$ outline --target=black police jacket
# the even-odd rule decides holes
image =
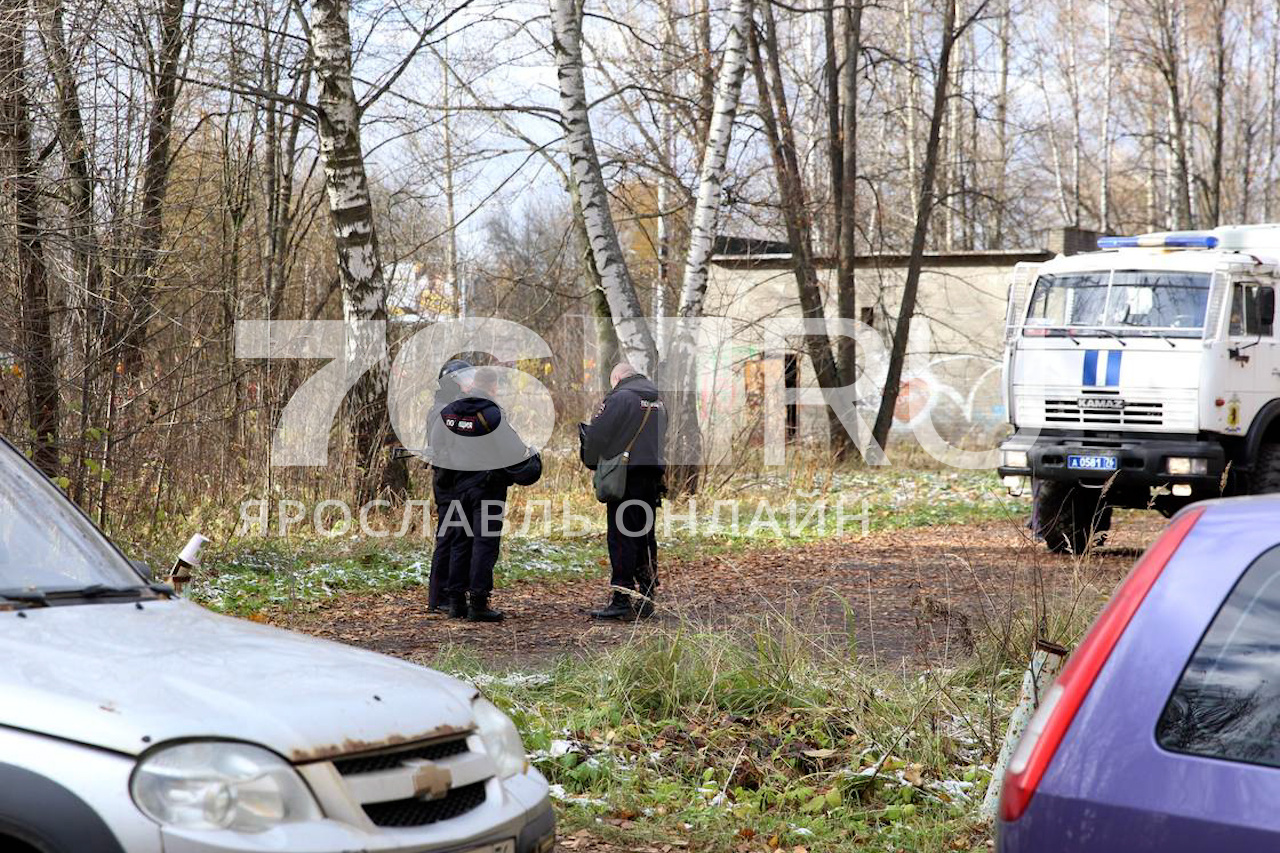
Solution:
[[[628,496],[651,498],[662,492],[662,481],[665,470],[665,446],[668,418],[665,404],[657,387],[645,376],[634,376],[623,380],[605,397],[591,422],[582,431],[582,462],[593,470],[600,460],[614,457],[622,453],[634,437],[628,465]],[[646,410],[650,415],[645,422]]]
[[[483,497],[502,493],[514,482],[506,468],[519,466],[530,452],[504,416],[499,406],[490,399],[478,397],[464,397],[443,407],[429,429],[435,492],[438,501],[458,497]]]

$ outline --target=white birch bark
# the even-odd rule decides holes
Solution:
[[[702,158],[679,307],[680,319],[674,332],[667,358],[669,366],[665,372],[675,391],[675,417],[672,422],[673,482],[678,488],[692,491],[698,483],[697,466],[702,460],[702,444],[697,412],[696,318],[702,315],[717,218],[733,125],[736,116],[747,60],[747,28],[751,26],[752,0],[733,0],[729,15],[729,30],[716,88],[712,114]]]
[[[684,273],[680,309],[680,317],[700,316],[706,291],[709,263],[713,247],[715,226],[723,184],[729,148],[746,66],[746,29],[751,23],[752,0],[734,0],[730,9],[729,31],[717,85],[713,113],[703,157]]]
[[[313,0],[310,27],[316,75],[319,85],[317,130],[340,280],[349,364],[368,363],[362,355],[380,343],[370,338],[386,319],[387,290],[379,253],[370,194],[361,145],[359,108],[352,83],[352,57],[348,0]],[[379,450],[387,437],[387,405],[388,367],[384,353],[353,387],[348,398],[352,415],[352,432],[366,476],[366,484],[373,482],[373,474],[381,475]]]
[[[566,149],[569,156],[571,177],[579,191],[585,228],[589,238],[592,258],[607,297],[623,354],[638,371],[652,376],[657,364],[657,351],[621,247],[610,211],[608,197],[591,128],[583,69],[581,39],[581,18],[576,0],[551,0],[550,9]]]

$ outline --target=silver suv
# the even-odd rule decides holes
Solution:
[[[0,851],[30,853],[212,853],[218,851],[449,851],[459,853],[545,853],[555,846],[554,822],[546,780],[528,764],[520,737],[510,719],[467,684],[408,662],[212,613],[151,582],[54,486],[11,446],[0,439]]]

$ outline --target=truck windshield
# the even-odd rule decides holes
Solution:
[[[66,496],[39,474],[7,443],[0,442],[0,595],[17,590],[59,591],[99,584],[111,587],[140,586],[144,581],[99,532],[78,511]]]
[[[1116,270],[1041,276],[1037,281],[1031,297],[1026,323],[1027,333],[1044,334],[1052,330],[1087,331],[1091,329],[1107,329],[1122,334],[1141,334],[1143,330],[1200,336],[1204,325],[1211,281],[1210,273]]]

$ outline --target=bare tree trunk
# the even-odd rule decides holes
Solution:
[[[1103,9],[1105,18],[1104,27],[1104,99],[1101,123],[1102,149],[1101,180],[1099,195],[1100,225],[1102,233],[1109,234],[1111,226],[1111,210],[1110,206],[1112,141],[1111,120],[1113,96],[1112,91],[1114,75],[1113,48],[1113,17],[1111,0],[1104,0]]]
[[[749,31],[749,43],[760,104],[760,116],[771,151],[788,238],[802,316],[807,319],[825,319],[822,294],[815,267],[810,223],[804,187],[788,110],[778,53],[777,31],[771,7],[767,3],[763,7],[767,60],[754,27]],[[824,389],[840,388],[842,384],[829,336],[824,332],[805,335],[806,347],[820,387]],[[833,451],[843,453],[842,445],[850,440],[834,404],[828,407],[828,421]]]
[[[683,278],[680,308],[680,317],[700,317],[706,290],[709,264],[714,245],[715,227],[731,138],[746,67],[746,50],[747,32],[751,26],[752,0],[733,0],[729,13],[729,31],[717,85],[712,119],[704,150]]]
[[[99,356],[107,330],[103,324],[105,317],[102,307],[103,288],[101,254],[94,219],[94,184],[78,89],[65,39],[62,0],[42,0],[37,6],[39,30],[53,81],[57,108],[57,136],[67,172],[66,194],[68,226],[78,297],[82,309],[79,347],[81,386],[78,440],[73,463],[74,481],[73,495],[77,501],[81,500],[88,436],[95,395],[93,390],[99,383],[101,360]]]
[[[669,467],[669,483],[675,492],[697,491],[702,457],[702,440],[697,413],[696,319],[702,315],[728,153],[745,71],[747,30],[752,26],[752,0],[733,0],[729,13],[729,30],[716,88],[714,107],[702,158],[679,307],[680,320],[674,332],[665,370],[677,395],[670,440],[674,465]]]
[[[60,415],[57,354],[55,349],[49,285],[39,207],[38,164],[32,150],[32,132],[27,93],[25,45],[27,4],[22,0],[4,0],[0,5],[0,75],[3,140],[15,214],[14,233],[20,306],[20,355],[32,445],[31,459],[49,478],[59,476],[59,427]]]
[[[1175,186],[1173,196],[1176,218],[1175,228],[1194,228],[1190,188],[1192,180],[1187,123],[1181,77],[1182,57],[1182,34],[1186,23],[1180,22],[1175,0],[1163,0],[1160,27],[1160,41],[1156,62],[1168,88],[1172,140],[1171,145],[1175,168]]]
[[[608,301],[623,354],[638,371],[652,376],[658,362],[656,347],[626,262],[609,207],[609,201],[591,128],[582,62],[581,43],[581,11],[575,0],[551,0],[552,31],[561,100],[561,110],[572,177],[578,189],[586,231],[589,236],[592,257]]]
[[[936,74],[931,117],[911,251],[892,341],[889,364],[882,399],[873,430],[873,437],[878,446],[885,447],[892,423],[899,392],[912,318],[915,312],[918,288],[930,217],[935,203],[933,183],[937,167],[941,130],[947,105],[949,72],[952,53],[957,37],[955,0],[946,2]],[[979,4],[979,13],[986,0]]]
[[[1072,191],[1070,225],[1081,226],[1081,176],[1083,135],[1081,113],[1081,96],[1079,76],[1079,69],[1074,38],[1068,38],[1066,47],[1068,59],[1068,74],[1069,92],[1072,110]],[[1068,5],[1070,26],[1073,31],[1078,29],[1079,25],[1075,0],[1070,0]]]
[[[313,0],[311,21],[312,47],[319,86],[317,126],[337,258],[349,350],[379,344],[366,338],[367,324],[387,321],[387,291],[379,250],[360,137],[360,112],[352,84],[352,60],[348,0]],[[362,376],[348,396],[353,438],[364,474],[360,494],[367,499],[378,488],[402,495],[407,488],[407,472],[402,461],[386,462],[383,446],[391,440],[387,406],[388,367],[385,357]]]
[[[1005,0],[999,26],[1000,64],[998,91],[996,106],[996,124],[998,157],[995,198],[994,248],[1001,249],[1005,247],[1005,229],[1007,200],[1007,185],[1009,150],[1008,126],[1009,78],[1012,20],[1012,0]]]
[[[1280,144],[1280,134],[1278,134],[1278,113],[1280,113],[1280,48],[1273,44],[1271,50],[1269,80],[1267,132],[1267,158],[1266,173],[1267,183],[1264,195],[1264,221],[1270,222],[1275,209],[1274,199],[1277,191],[1277,180],[1275,168],[1277,149]],[[1275,3],[1274,21],[1276,26],[1280,27],[1280,0]]]
[[[697,33],[698,54],[701,60],[698,69],[698,138],[703,140],[707,138],[714,111],[715,83],[715,71],[712,42],[711,0],[692,0],[698,5],[695,17]]]
[[[827,158],[829,167],[832,219],[833,224],[831,237],[833,250],[832,254],[838,254],[841,238],[842,195],[844,188],[844,149],[841,143],[841,126],[840,91],[841,81],[839,59],[836,41],[835,2],[823,2],[822,17],[825,61],[823,71],[823,78],[825,85],[825,111],[828,123],[827,136]]]
[[[171,167],[171,140],[184,42],[184,0],[162,0],[159,12],[158,51],[152,75],[153,98],[148,115],[148,135],[142,182],[142,196],[139,234],[138,267],[123,336],[124,358],[128,367],[135,369],[140,365],[149,322],[154,312],[154,292],[161,262],[164,233],[163,210]]]
[[[1242,163],[1238,213],[1235,220],[1240,223],[1249,223],[1251,219],[1253,180],[1256,173],[1253,161],[1255,137],[1254,80],[1255,58],[1253,35],[1246,30],[1246,59],[1243,92],[1241,99],[1243,107],[1240,123],[1241,133],[1241,152],[1239,162]],[[1256,20],[1257,12],[1256,0],[1248,0],[1243,20],[1252,21]]]
[[[1057,193],[1058,205],[1063,224],[1070,224],[1071,217],[1064,172],[1055,131],[1056,125],[1048,92],[1048,84],[1044,73],[1043,64],[1038,68],[1040,87],[1044,102],[1046,125],[1048,139],[1051,150]]]
[[[1227,77],[1227,56],[1226,33],[1227,0],[1216,0],[1214,11],[1214,72],[1211,84],[1214,106],[1214,122],[1212,128],[1212,149],[1211,178],[1207,201],[1209,226],[1221,225],[1223,182],[1223,164],[1225,141],[1225,108]],[[1248,169],[1251,164],[1245,163],[1243,168]]]
[[[448,42],[446,38],[442,46],[443,89],[442,139],[444,151],[444,183],[446,214],[447,264],[448,275],[458,301],[458,312],[460,317],[464,315],[465,301],[463,295],[464,282],[461,275],[458,250],[454,176],[455,164],[452,135],[452,112],[450,103],[451,81],[448,71],[449,63]]]
[[[841,159],[842,163],[840,205],[837,217],[839,239],[837,260],[837,299],[840,316],[848,320],[857,319],[857,306],[855,273],[856,255],[856,210],[858,115],[858,66],[861,50],[863,0],[846,0],[843,11],[844,61],[839,78]],[[838,373],[845,384],[852,384],[856,378],[856,342],[848,336],[841,336],[836,347]],[[847,453],[847,445],[841,445],[842,450]]]
[[[918,207],[918,192],[916,139],[919,108],[916,73],[915,30],[915,0],[903,0],[901,15],[905,45],[904,67],[906,71],[906,161],[907,172],[906,182],[910,189],[911,206],[913,210]]]

